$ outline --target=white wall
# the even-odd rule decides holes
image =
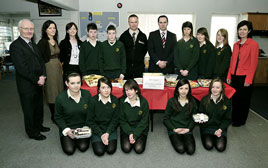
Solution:
[[[116,0],[95,0],[97,1],[89,0],[79,0],[79,10],[84,12],[89,11],[102,11],[106,12],[115,11],[120,11],[120,26],[118,30],[119,36],[124,30],[128,28],[127,21],[128,13],[188,13],[192,13],[196,16],[195,21],[195,30],[200,27],[206,27],[210,33],[210,23],[212,14],[235,14],[239,15],[245,12],[268,12],[268,0],[260,0],[256,1],[248,0],[202,0],[168,0],[164,1],[150,0],[128,0],[124,1]],[[118,9],[116,5],[120,1],[123,5],[122,9]],[[259,45],[266,49],[265,50],[268,54],[268,45]],[[261,39],[259,43],[266,41],[268,41],[267,37]],[[178,29],[180,29],[182,25],[178,25]],[[261,38],[256,38],[257,41]],[[154,22],[157,24],[157,21]]]

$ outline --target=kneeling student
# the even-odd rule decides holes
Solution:
[[[141,97],[141,92],[139,86],[135,80],[131,79],[126,81],[123,87],[124,96],[120,101],[120,129],[121,127],[120,134],[121,147],[124,153],[129,153],[133,147],[135,151],[138,155],[144,152],[146,145],[147,137],[149,129],[149,106],[147,101],[142,95]]]

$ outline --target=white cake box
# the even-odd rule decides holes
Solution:
[[[164,86],[165,76],[161,73],[143,73],[143,89],[149,89],[164,90]]]

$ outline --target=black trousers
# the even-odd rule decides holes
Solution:
[[[247,87],[244,86],[246,76],[240,76],[232,75],[231,78],[232,83],[231,85],[236,91],[232,98],[232,121],[233,125],[239,126],[245,124],[248,116],[250,105],[251,96],[252,92],[252,85],[251,85]]]
[[[35,86],[32,92],[26,93],[19,93],[20,100],[24,116],[24,120],[25,130],[28,136],[31,137],[38,135],[40,133],[40,129],[42,125],[43,121],[43,94],[42,87],[36,86]]]

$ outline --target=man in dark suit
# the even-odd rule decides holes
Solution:
[[[165,74],[169,73],[170,74],[174,73],[174,69],[173,54],[175,46],[177,42],[177,39],[175,34],[168,31],[167,30],[168,23],[168,19],[166,15],[162,15],[158,17],[158,20],[159,30],[154,31],[150,33],[148,41],[148,50],[150,57],[149,68],[149,72],[161,72]]]
[[[43,118],[43,97],[42,86],[44,85],[46,77],[45,76],[45,66],[43,60],[37,47],[31,40],[33,36],[34,32],[34,24],[30,20],[26,19],[22,19],[18,25],[20,36],[11,44],[10,49],[10,54],[14,63],[16,71],[16,79],[17,87],[24,115],[25,130],[29,138],[37,140],[43,140],[47,138],[39,132],[46,132],[50,130],[49,128],[42,126]]]
[[[121,35],[119,39],[124,45],[126,52],[126,70],[125,79],[132,79],[138,77],[142,77],[143,72],[145,71],[144,58],[147,52],[147,38],[145,34],[138,28],[138,16],[134,14],[133,14],[128,17],[129,30],[128,28],[122,35]]]

